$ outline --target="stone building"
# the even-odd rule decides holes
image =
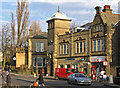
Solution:
[[[112,69],[111,64],[115,64],[114,61],[114,60],[118,59],[117,54],[118,52],[114,50],[118,49],[116,48],[117,44],[115,44],[116,40],[115,42],[116,38],[112,36],[114,35],[115,29],[113,27],[118,21],[118,16],[120,15],[112,13],[112,9],[110,9],[110,5],[105,5],[103,10],[101,12],[101,7],[98,6],[94,9],[96,9],[96,13],[90,29],[89,32],[89,40],[90,38],[89,43],[90,41],[89,47],[90,53],[89,51],[90,60],[92,67],[92,72],[96,72],[95,73],[97,77],[99,73],[103,68],[104,72],[105,70],[108,77],[111,73],[114,77],[116,74],[115,69],[113,69]],[[113,71],[113,70],[114,70],[114,74]]]
[[[34,72],[38,74],[39,73],[42,71],[43,68],[46,75],[47,72],[47,67],[46,69],[47,65],[46,63],[47,59],[47,33],[45,32],[40,33],[39,35],[35,35],[33,36],[31,35],[32,31],[30,28],[29,32],[28,45],[28,58],[27,65],[28,63],[28,68],[33,70]]]
[[[101,12],[101,7],[97,6],[95,7],[96,11],[96,13],[95,15],[92,23],[88,23],[84,25],[83,24],[80,28],[72,29],[70,32],[70,23],[71,19],[68,18],[64,13],[60,12],[59,8],[58,7],[58,12],[52,15],[50,19],[46,21],[48,24],[48,63],[47,70],[49,75],[54,75],[55,73],[55,68],[78,68],[79,71],[84,71],[85,74],[89,76],[96,75],[97,77],[101,70],[105,70],[108,77],[111,74],[116,75],[116,71],[114,74],[110,71],[114,70],[114,67],[112,65],[112,60],[114,63],[114,60],[118,59],[118,56],[116,55],[117,51],[114,50],[116,49],[114,40],[113,35],[115,31],[115,28],[113,27],[118,21],[118,16],[120,15],[112,13],[112,9],[110,9],[110,5],[105,5],[103,10]]]
[[[29,31],[29,36],[27,42],[29,43],[23,48],[16,48],[16,68],[20,68],[22,66],[27,66],[29,70],[34,71],[34,73],[38,73],[37,74],[41,72],[43,68],[44,70],[45,75],[47,72],[47,63],[46,65],[47,61],[47,34],[46,32],[42,32],[38,35],[32,35],[32,32],[31,27]]]

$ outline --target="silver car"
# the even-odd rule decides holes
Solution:
[[[91,78],[88,77],[83,74],[79,73],[73,73],[75,74],[70,74],[72,75],[68,76],[68,84],[72,83],[75,84],[84,84],[91,85],[92,83],[92,82]]]

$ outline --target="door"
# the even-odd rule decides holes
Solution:
[[[95,79],[96,75],[96,66],[92,66],[91,70],[92,78]]]

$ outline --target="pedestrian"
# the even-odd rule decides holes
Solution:
[[[6,82],[9,87],[11,84],[11,78],[9,72],[6,77]]]
[[[104,82],[105,81],[107,80],[107,76],[106,73],[104,73],[103,78]]]
[[[6,81],[5,80],[5,76],[4,78],[5,72],[4,74],[4,69],[2,69],[2,75],[1,73],[2,77],[2,81],[4,85]]]
[[[8,68],[8,72],[12,71],[11,70],[10,65]]]
[[[44,83],[43,76],[40,72],[39,79],[38,77],[36,81],[38,81],[38,86],[45,86]]]

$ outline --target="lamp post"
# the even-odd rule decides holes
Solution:
[[[13,57],[14,65],[15,67],[16,65],[15,60],[16,62],[16,57]]]

